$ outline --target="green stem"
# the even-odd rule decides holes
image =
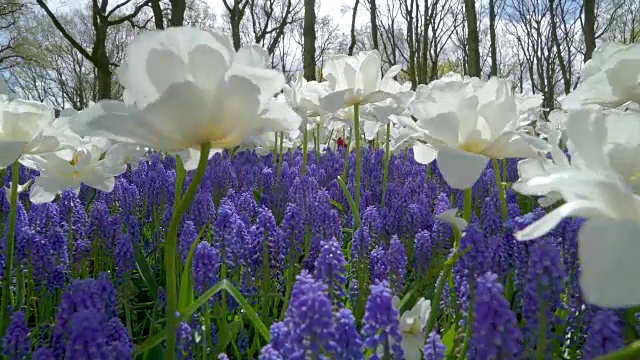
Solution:
[[[425,184],[428,183],[429,180],[431,176],[431,163],[427,164],[425,179]]]
[[[15,274],[16,272],[16,290],[15,307],[16,309],[20,309],[25,304],[24,299],[25,296],[24,291],[25,287],[24,280],[24,276],[23,272],[19,269],[16,269]]]
[[[17,161],[13,163],[11,170],[12,174],[11,182],[10,197],[9,223],[8,226],[5,254],[5,268],[2,292],[0,304],[1,309],[0,318],[0,336],[4,337],[9,321],[9,312],[11,285],[11,276],[13,268],[13,258],[15,234],[15,226],[17,211],[17,206],[19,175],[19,162]]]
[[[166,314],[166,327],[167,349],[165,356],[165,360],[171,360],[175,359],[176,353],[176,332],[179,322],[179,318],[176,313],[178,308],[178,300],[177,269],[176,263],[178,227],[181,221],[183,215],[195,196],[196,191],[205,172],[209,154],[211,147],[210,143],[201,144],[199,163],[194,176],[185,193],[183,199],[174,199],[180,203],[175,208],[170,224],[167,236],[165,240],[164,257],[167,281],[166,294],[167,309]]]
[[[465,331],[465,335],[463,343],[461,355],[466,357],[469,349],[470,341],[472,336],[473,332],[472,328],[474,319],[474,311],[473,304],[475,296],[473,277],[469,278],[469,298],[467,318],[465,326],[466,327]]]
[[[436,289],[432,301],[431,300],[432,307],[426,327],[425,344],[427,336],[433,331],[439,313],[440,305],[440,300],[443,292],[444,286],[448,279],[450,273],[457,260],[471,249],[471,246],[467,246],[462,252],[456,247],[450,257],[445,263],[440,276],[437,282]],[[454,226],[454,236],[458,239],[461,237],[460,232]],[[459,244],[459,239],[454,242]]]
[[[354,129],[355,149],[356,155],[355,159],[356,163],[355,174],[355,205],[358,211],[360,207],[361,189],[361,144],[359,113],[359,104],[354,104]],[[353,229],[355,232],[356,228]]]
[[[284,158],[283,149],[283,145],[284,133],[280,132],[280,137],[279,135],[280,140],[279,145],[279,154],[278,165],[277,170],[276,181],[279,182],[281,170],[282,168]]]
[[[501,208],[503,222],[507,220],[507,210],[505,190],[503,186],[502,187],[502,182],[500,172],[499,164],[497,159],[493,159],[492,162],[495,176],[496,184],[498,190]]]
[[[275,167],[277,163],[277,158],[278,138],[278,134],[276,131],[274,134],[275,138],[274,139],[273,158],[273,163],[274,167]]]
[[[383,179],[382,190],[381,207],[384,207],[385,201],[385,197],[388,179],[388,171],[390,159],[390,134],[391,124],[390,122],[386,124],[386,132],[385,153],[383,169]]]
[[[435,292],[431,303],[432,307],[429,316],[426,328],[426,335],[432,332],[435,326],[436,321],[439,314],[440,306],[440,302],[444,287],[444,285],[447,281],[450,272],[452,268],[452,266],[445,265],[439,278],[437,284]],[[454,253],[454,257],[457,251],[457,249]]]
[[[640,340],[639,340],[632,343],[628,346],[620,350],[596,358],[596,360],[618,360],[637,359],[640,354]]]
[[[302,153],[303,158],[302,160],[302,164],[301,175],[305,175],[306,171],[307,158],[308,154],[308,132],[306,126],[303,132]]]
[[[316,124],[317,139],[315,145],[316,158],[319,162],[320,159],[320,155],[321,133],[320,123],[318,121]]]
[[[473,199],[472,194],[472,188],[468,188],[464,190],[464,192],[463,215],[464,219],[469,223],[471,219],[471,215]]]

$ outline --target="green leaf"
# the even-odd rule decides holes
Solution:
[[[347,200],[354,219],[354,229],[358,229],[360,226],[360,217],[359,212],[354,200],[349,191],[343,179],[338,175],[337,180]]]
[[[186,260],[185,262],[185,266],[180,284],[180,291],[179,296],[178,311],[182,314],[183,310],[189,307],[195,300],[193,287],[192,274],[190,270],[192,261],[193,255],[201,237],[204,232],[205,227],[203,227],[194,241],[191,246]]]
[[[344,207],[339,203],[333,199],[330,199],[330,203],[335,207],[337,208],[339,212],[344,213],[346,213],[346,211]]]
[[[270,335],[268,329],[247,301],[237,289],[227,280],[223,279],[204,293],[194,301],[184,310],[180,312],[181,319],[190,319],[192,314],[219,292],[223,290],[227,291],[238,303],[255,328],[262,336],[266,342],[270,342]],[[155,346],[161,343],[166,338],[166,330],[155,335],[136,347],[134,351],[134,356],[144,353],[148,351]],[[256,337],[253,341],[257,341]]]
[[[452,324],[454,325],[446,332],[442,338],[442,343],[446,346],[445,357],[447,357],[451,354],[452,354],[455,349],[454,348],[454,342],[456,331],[456,324]]]
[[[137,267],[141,277],[146,285],[149,291],[150,296],[155,299],[158,295],[158,285],[152,271],[150,266],[145,257],[142,249],[139,243],[140,242],[132,241],[134,247],[136,251],[135,258]]]
[[[181,317],[184,319],[189,319],[192,314],[201,306],[216,294],[222,290],[225,290],[239,303],[240,307],[256,329],[268,343],[270,336],[268,328],[264,324],[251,306],[238,290],[227,280],[225,278],[204,293],[189,306],[186,310],[181,313]]]
[[[241,320],[237,320],[230,322],[228,325],[230,329],[231,333],[233,337],[238,334],[244,325],[243,321]]]
[[[257,314],[252,307],[242,295],[231,283],[226,280],[223,280],[224,284],[224,289],[237,301],[247,317],[250,319],[254,327],[262,336],[266,342],[270,342],[270,334],[268,329]]]
[[[164,353],[164,347],[160,345],[156,345],[144,353],[142,357],[142,360],[159,360],[163,359]]]
[[[515,284],[513,278],[513,274],[508,274],[505,289],[505,297],[510,303],[512,310],[513,308],[515,303],[515,299],[516,291]]]
[[[400,301],[398,305],[398,309],[404,309],[408,300],[410,299],[413,294],[415,288],[411,288]]]
[[[133,353],[134,357],[140,354],[145,354],[151,351],[155,346],[160,346],[161,342],[165,339],[166,334],[165,330],[149,338],[140,345],[136,346]]]
[[[217,342],[216,345],[218,352],[224,352],[228,345],[232,340],[232,334],[230,329],[227,323],[226,324],[226,319],[222,319],[222,320],[218,325],[218,329],[216,339]]]

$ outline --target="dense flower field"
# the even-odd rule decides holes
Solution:
[[[282,74],[267,68],[265,51],[253,45],[234,52],[228,37],[188,28],[143,33],[132,44],[118,75],[126,89],[124,102],[104,100],[80,112],[64,111],[57,120],[48,106],[0,94],[0,165],[3,169],[0,208],[2,287],[0,322],[3,355],[10,359],[427,359],[631,359],[640,356],[638,316],[640,300],[637,254],[640,212],[637,159],[640,152],[639,82],[628,82],[619,75],[640,60],[637,48],[609,44],[599,48],[585,68],[583,84],[543,121],[539,96],[514,95],[509,82],[495,78],[484,81],[452,74],[416,89],[398,82],[399,65],[382,74],[377,51],[333,58],[323,69],[324,82],[297,80],[286,86]]]
[[[344,151],[309,156],[306,175],[301,175],[301,151],[284,154],[281,162],[270,155],[260,157],[248,151],[214,156],[180,227],[178,245],[180,278],[190,271],[189,288],[181,288],[181,321],[178,332],[178,358],[203,358],[226,352],[230,358],[258,358],[268,359],[325,356],[329,358],[358,359],[377,352],[396,359],[420,359],[423,350],[426,359],[439,359],[452,352],[475,359],[556,358],[591,358],[619,348],[637,337],[634,313],[608,310],[585,304],[578,286],[577,233],[582,219],[568,219],[547,236],[534,242],[518,242],[512,235],[545,213],[530,200],[507,191],[508,220],[502,221],[493,168],[487,167],[473,189],[472,221],[458,245],[465,252],[439,281],[445,282],[438,309],[431,305],[439,274],[446,265],[455,238],[452,227],[435,216],[463,204],[463,192],[449,188],[434,163],[430,168],[414,161],[411,151],[391,158],[385,204],[381,207],[383,151],[363,150],[362,226],[352,234],[352,216],[336,178],[344,169]],[[14,360],[32,353],[35,359],[62,358],[121,359],[130,357],[136,343],[136,353],[159,354],[164,314],[163,229],[168,227],[175,200],[176,158],[156,156],[118,177],[112,193],[98,192],[84,186],[78,195],[66,190],[55,203],[30,204],[25,193],[17,208],[14,283],[16,299],[3,349]],[[502,175],[508,182],[517,179],[516,161],[508,161]],[[232,293],[210,291],[223,277],[235,289]],[[20,182],[25,182],[35,174],[21,167]],[[4,225],[10,206],[3,196],[2,209]],[[349,178],[354,179],[354,166],[349,166]],[[427,324],[430,313],[439,315]],[[349,163],[356,163],[353,152]]]

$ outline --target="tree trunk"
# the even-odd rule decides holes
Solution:
[[[425,84],[428,82],[429,62],[429,27],[430,27],[432,18],[431,13],[431,9],[429,5],[429,0],[424,0],[423,19],[422,39],[420,67],[420,71],[418,76],[418,80],[421,84]]]
[[[489,0],[489,22],[490,44],[491,62],[490,77],[498,77],[498,60],[496,38],[496,17],[495,0]]]
[[[161,5],[160,4],[160,0],[152,0],[150,4],[153,12],[155,28],[158,29],[164,29],[164,17],[162,11]]]
[[[563,86],[565,94],[569,94],[571,90],[571,82],[568,71],[567,65],[565,61],[564,56],[560,42],[558,36],[558,25],[556,13],[555,8],[555,0],[549,0],[550,14],[551,32],[552,40],[553,40],[557,55],[558,63],[563,82]]]
[[[481,77],[480,57],[479,46],[479,36],[477,26],[477,21],[475,4],[475,0],[465,0],[465,10],[467,26],[467,30],[468,62],[467,75],[474,77]]]
[[[595,51],[596,45],[595,23],[596,21],[595,6],[596,0],[583,0],[584,13],[583,36],[584,36],[585,44],[584,63],[591,59],[594,49]]]
[[[94,22],[95,40],[92,52],[93,63],[95,67],[96,71],[98,91],[97,92],[97,100],[107,99],[111,99],[112,95],[112,73],[110,69],[110,60],[107,51],[107,44],[106,46],[108,29],[103,23],[98,21]]]
[[[184,23],[184,16],[186,9],[186,0],[170,0],[171,5],[172,7],[171,11],[170,26],[174,27],[175,26],[182,26]]]
[[[316,79],[316,61],[315,57],[316,35],[315,24],[316,20],[315,5],[315,0],[304,0],[304,13],[303,36],[303,53],[304,75],[306,80],[311,81]]]
[[[233,45],[236,51],[240,49],[241,45],[241,36],[240,27],[242,18],[244,14],[241,11],[237,3],[234,3],[233,9],[232,7],[229,12],[229,16],[231,28],[231,33]]]
[[[369,0],[370,6],[370,12],[371,32],[373,49],[379,50],[378,36],[377,13],[377,11],[376,0]]]
[[[359,4],[359,0],[355,0],[354,6],[352,12],[351,26],[350,33],[350,44],[348,50],[348,55],[352,57],[357,42],[356,37],[356,21],[357,11]]]

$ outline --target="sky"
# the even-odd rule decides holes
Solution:
[[[353,6],[353,0],[316,0],[319,7],[318,17],[319,16],[330,14],[340,18],[340,27],[347,31],[350,27],[350,12],[345,14],[340,15],[340,10],[345,6]],[[81,3],[88,0],[49,0],[47,3],[54,13],[66,10]],[[216,14],[221,14],[226,11],[224,7],[223,0],[204,0],[209,4]],[[366,18],[363,12],[362,6],[360,6],[358,17],[362,21]],[[110,0],[111,4],[116,5],[124,0]],[[228,0],[229,2],[233,2],[233,0]]]

